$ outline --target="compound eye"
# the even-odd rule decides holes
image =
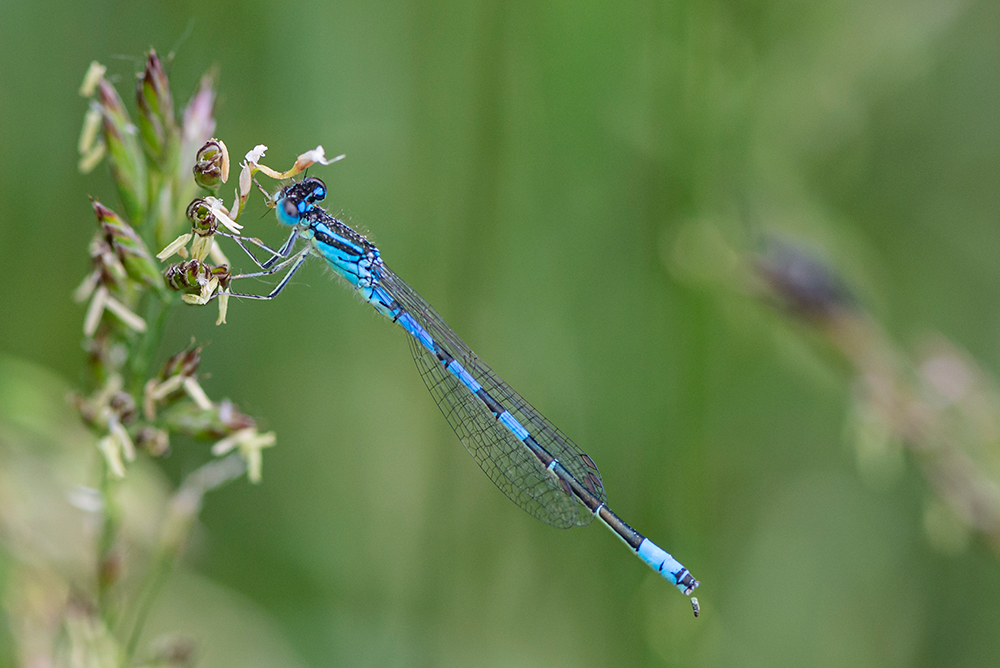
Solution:
[[[283,207],[285,215],[290,219],[298,219],[301,215],[295,203],[291,201],[286,197],[283,201]]]
[[[321,201],[326,198],[327,190],[324,182],[318,178],[314,177],[309,177],[303,183],[307,185],[309,194],[307,195],[307,199],[313,202]]]

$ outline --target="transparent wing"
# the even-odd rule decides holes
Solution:
[[[410,336],[412,354],[422,378],[442,412],[464,445],[490,479],[515,503],[536,518],[559,528],[588,525],[593,519],[591,512],[573,496],[553,474],[546,470],[528,448],[494,417],[493,413],[440,363],[436,356]],[[430,333],[432,337],[460,363],[490,395],[515,417],[522,426],[584,486],[603,502],[607,499],[599,472],[591,459],[499,377],[469,349],[428,303],[406,283],[383,265],[379,270],[382,287]]]

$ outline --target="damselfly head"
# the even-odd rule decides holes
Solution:
[[[275,196],[277,218],[286,225],[298,225],[303,215],[326,197],[327,190],[324,182],[316,177],[307,177],[301,181],[285,187]]]

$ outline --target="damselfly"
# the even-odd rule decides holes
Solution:
[[[591,459],[480,360],[422,297],[383,263],[378,249],[363,236],[316,204],[325,198],[327,190],[322,180],[310,177],[281,189],[273,201],[279,221],[293,229],[280,250],[271,250],[255,239],[232,236],[262,270],[232,278],[269,275],[286,268],[285,275],[268,295],[231,295],[270,300],[281,292],[309,255],[320,256],[380,313],[407,331],[413,358],[428,389],[454,431],[490,479],[516,504],[538,519],[560,528],[588,525],[596,516],[646,563],[687,596],[700,584],[680,562],[622,521],[606,504],[607,498],[599,471]],[[266,261],[260,263],[243,243],[248,241],[272,253]],[[305,246],[294,250],[300,240]]]

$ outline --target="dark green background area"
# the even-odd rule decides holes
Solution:
[[[426,297],[482,358],[595,459],[616,512],[684,562],[701,581],[702,617],[599,526],[560,532],[530,518],[493,487],[448,428],[414,370],[402,332],[381,320],[315,262],[273,303],[232,303],[227,326],[215,327],[213,309],[177,308],[162,356],[196,338],[209,343],[201,359],[211,397],[229,397],[278,435],[278,447],[265,452],[263,485],[238,483],[210,497],[186,562],[195,573],[225,587],[310,666],[982,666],[1000,663],[1000,563],[976,541],[958,555],[933,551],[922,532],[927,486],[911,464],[891,485],[876,490],[863,483],[844,427],[850,390],[842,369],[754,303],[692,280],[677,241],[686,228],[711,224],[732,246],[753,249],[762,230],[801,240],[842,270],[893,336],[908,345],[929,331],[941,331],[994,373],[1000,365],[1000,3],[889,0],[599,3],[598,2],[243,2],[0,2],[0,354],[31,360],[74,382],[81,378],[83,308],[69,297],[88,270],[86,248],[95,228],[87,194],[118,205],[106,171],[78,175],[76,144],[86,103],[75,92],[91,59],[107,63],[129,105],[135,61],[152,45],[164,54],[194,21],[170,71],[177,101],[186,100],[204,69],[219,67],[218,131],[236,159],[259,142],[270,146],[266,163],[281,169],[318,143],[347,160],[313,172],[329,185],[328,206],[378,242],[387,263]],[[176,478],[205,458],[204,444],[178,444],[164,469]],[[282,233],[258,201],[245,220],[248,232],[278,244]],[[205,623],[199,641],[209,646],[222,630]]]

